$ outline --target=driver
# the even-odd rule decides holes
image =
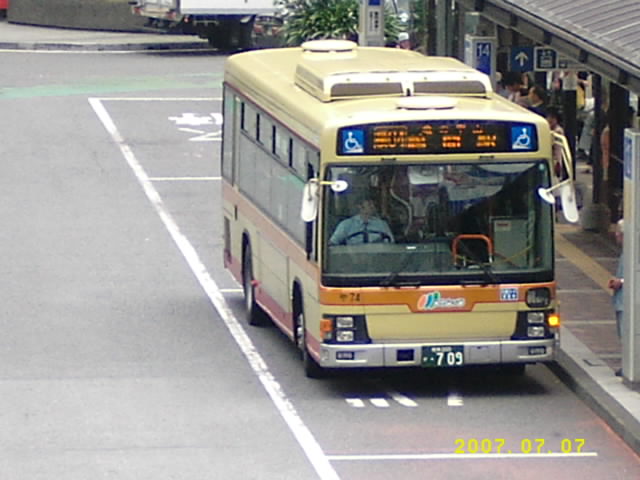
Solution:
[[[329,241],[329,245],[394,242],[393,235],[387,222],[377,216],[374,202],[369,198],[365,198],[358,204],[359,213],[351,217],[340,222],[337,226]]]

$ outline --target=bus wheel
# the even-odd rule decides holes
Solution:
[[[243,289],[245,301],[245,314],[248,324],[252,326],[261,326],[265,324],[265,315],[255,300],[255,287],[253,284],[254,279],[252,271],[252,263],[251,250],[248,245],[245,249],[243,257],[242,278]]]
[[[294,299],[294,311],[293,309],[295,323],[294,328],[294,333],[296,345],[300,349],[302,358],[304,372],[306,377],[311,378],[321,378],[325,376],[325,369],[322,368],[311,355],[308,350],[306,343],[306,335],[304,311],[301,305],[301,301],[299,298],[299,294],[297,294]]]

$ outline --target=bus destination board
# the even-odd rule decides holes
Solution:
[[[538,139],[535,124],[491,121],[422,121],[416,122],[374,124],[343,127],[338,131],[337,155],[437,154],[452,153],[484,153],[529,152],[538,150]]]

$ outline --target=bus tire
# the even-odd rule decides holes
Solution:
[[[306,330],[304,310],[302,306],[302,301],[298,290],[294,296],[293,314],[294,318],[294,336],[296,344],[301,353],[303,368],[306,377],[316,379],[324,377],[326,373],[325,369],[321,367],[311,355],[308,350],[306,340]]]
[[[257,303],[255,297],[255,291],[254,278],[252,268],[252,260],[251,249],[248,244],[244,249],[242,269],[242,282],[245,301],[245,316],[248,324],[252,326],[261,326],[265,325],[265,314]]]

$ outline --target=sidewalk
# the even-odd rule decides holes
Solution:
[[[21,50],[51,50],[74,51],[126,51],[141,50],[210,49],[209,42],[194,35],[189,35],[154,33],[131,33],[77,30],[73,29],[42,27],[9,23],[6,18],[0,18],[0,49]]]
[[[556,227],[556,267],[562,324],[561,331],[561,350],[557,365],[551,368],[635,450],[640,454],[640,394],[625,385],[623,379],[613,373],[622,366],[622,346],[616,332],[615,316],[607,283],[616,269],[620,251],[612,233],[598,233],[585,231],[578,225],[572,225],[560,221]],[[589,168],[579,162],[576,174],[577,180],[585,187],[584,194],[585,208],[590,204],[592,197],[592,176]]]
[[[616,335],[615,318],[606,282],[615,270],[619,252],[612,235],[587,232],[578,225],[572,225],[559,221],[556,230],[556,263],[561,316],[563,323],[561,334],[561,349],[558,362],[550,368],[560,377],[616,431],[636,452],[640,454],[640,394],[627,387],[621,378],[615,376],[614,371],[621,366],[621,345]],[[126,50],[209,49],[206,41],[193,36],[161,34],[117,33],[47,28],[12,24],[0,18],[0,49],[113,51]],[[590,202],[592,178],[583,165],[578,165],[578,179],[585,187],[585,202]]]

